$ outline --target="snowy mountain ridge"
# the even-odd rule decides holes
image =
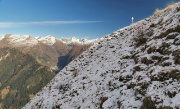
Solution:
[[[180,2],[172,5],[171,8],[168,7],[159,13],[117,31],[102,38],[96,43],[74,60],[67,66],[59,72],[51,82],[38,93],[36,95],[23,109],[179,109],[180,107],[180,35]]]
[[[56,44],[56,40],[62,41],[64,43],[70,45],[75,43],[80,44],[89,44],[93,42],[95,40],[88,40],[86,39],[80,40],[74,37],[70,38],[65,38],[57,39],[54,37],[49,35],[44,37],[33,37],[29,35],[21,35],[9,34],[5,34],[7,35],[2,35],[4,36],[0,37],[0,41],[6,40],[5,41],[5,42],[12,45],[21,46],[23,45],[28,46],[32,46],[36,45],[41,42],[41,43],[52,46],[55,42]]]
[[[43,43],[48,45],[52,45],[56,42],[56,38],[52,36],[48,35],[49,36],[41,37],[36,37],[37,40]]]
[[[64,43],[70,45],[74,44],[72,43],[85,44],[89,44],[99,39],[95,39],[89,40],[85,38],[81,39],[81,40],[74,37],[70,38],[61,38],[60,40]]]
[[[15,35],[7,34],[8,35],[3,35],[0,39],[0,41],[3,41],[4,40],[10,44],[15,45],[24,45],[31,46],[32,44],[32,46],[37,44],[38,42],[39,41],[29,35],[22,35],[24,36],[19,35]]]

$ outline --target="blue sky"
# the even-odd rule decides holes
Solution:
[[[173,1],[180,1],[178,0],[0,0],[0,35],[5,34],[17,34],[24,35],[28,34],[34,36],[41,36],[52,35],[58,38],[65,37],[72,37],[74,36],[78,38],[82,38],[86,37],[90,39],[103,37],[103,36],[111,33],[127,25],[131,24],[131,17],[134,17],[134,21],[137,21],[143,19],[152,15],[156,8],[163,8],[169,3]]]

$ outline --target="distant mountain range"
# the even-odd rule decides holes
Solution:
[[[57,73],[65,66],[80,54],[87,49],[91,45],[91,41],[85,40],[87,41],[81,41],[75,38],[69,38],[57,39],[51,36],[41,37],[37,37],[35,38],[29,35],[19,35],[5,34],[0,39],[0,98],[0,109],[16,109],[20,108],[26,104],[31,98],[55,76],[55,73]]]
[[[3,35],[1,38],[0,36],[0,40],[3,41],[1,42],[9,45],[20,46],[33,46],[39,44],[37,43],[42,43],[47,45],[51,45],[51,46],[57,42],[58,41],[64,42],[63,43],[68,45],[71,44],[76,44],[74,43],[81,44],[89,44],[98,39],[89,40],[84,38],[85,39],[78,39],[74,37],[70,38],[64,38],[64,37],[60,39],[58,39],[54,37],[49,35],[44,37],[33,37],[29,35],[18,35],[10,34],[7,34]]]
[[[180,2],[168,5],[165,9],[156,11],[153,15],[136,23],[134,23],[100,39],[88,49],[85,51],[64,68],[39,92],[35,96],[23,109],[180,109]]]

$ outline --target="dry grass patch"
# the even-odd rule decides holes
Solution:
[[[17,94],[18,90],[16,89],[12,89],[14,90],[10,90],[9,94],[11,95],[9,96],[15,96]]]
[[[29,94],[30,101],[35,95],[33,94]]]
[[[3,105],[4,104],[0,103],[0,109],[3,109]]]
[[[175,2],[171,2],[167,4],[165,11],[169,11],[177,4]],[[157,8],[154,12],[153,16],[154,15],[157,15],[163,12],[165,10],[159,9]],[[175,9],[178,11],[179,11],[179,8]]]
[[[163,11],[157,8],[154,12],[153,16],[154,15],[157,15],[161,13]]]
[[[145,97],[143,100],[143,104],[141,108],[142,109],[157,109],[155,105],[155,102],[151,100],[151,97]]]
[[[173,2],[171,2],[167,4],[166,8],[167,10],[171,10],[175,5],[177,3]]]
[[[8,86],[2,90],[1,93],[1,98],[4,99],[9,92],[10,90],[10,86]]]

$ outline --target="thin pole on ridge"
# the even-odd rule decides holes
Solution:
[[[132,19],[132,25],[134,21],[134,20],[133,16],[131,19]]]

